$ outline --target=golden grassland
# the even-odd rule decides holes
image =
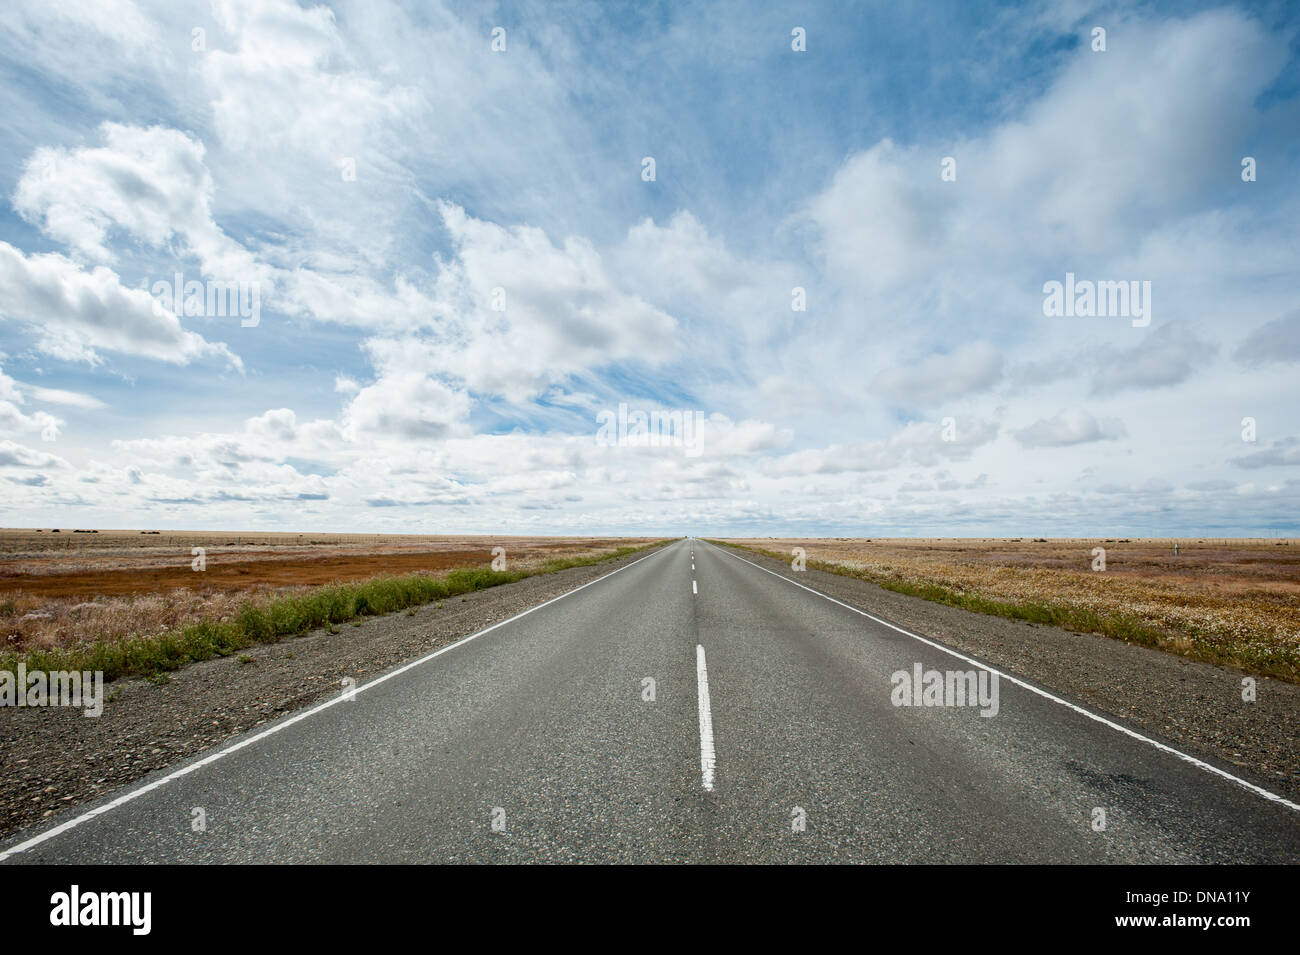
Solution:
[[[489,552],[493,546],[536,548],[586,547],[615,539],[594,537],[545,537],[522,535],[489,535],[341,534],[281,532],[223,532],[171,530],[117,530],[62,528],[23,529],[0,528],[0,581],[13,577],[172,566],[180,559],[188,566],[191,550],[198,546],[227,558],[249,561],[267,560],[279,562],[293,559],[349,556],[376,557],[383,555]]]
[[[400,575],[445,575],[462,570],[491,569],[494,547],[504,547],[507,571],[529,573],[552,566],[596,558],[648,543],[648,539],[578,537],[362,535],[323,534],[107,531],[79,534],[66,527],[59,532],[0,529],[0,653],[16,656],[54,649],[159,637],[198,623],[234,620],[249,603],[265,604],[279,597],[307,595],[324,587]],[[192,549],[204,548],[205,570],[194,571]]]
[[[1197,659],[1300,682],[1300,545],[1295,540],[1198,538],[1182,539],[793,539],[753,538],[726,541],[791,561],[794,547],[806,550],[808,566],[865,579],[890,589],[976,611],[1099,633]],[[1095,548],[1105,549],[1105,570],[1093,570]]]

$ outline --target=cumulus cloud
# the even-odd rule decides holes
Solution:
[[[1252,469],[1275,466],[1288,466],[1300,464],[1300,438],[1289,437],[1273,442],[1268,448],[1234,459],[1232,463],[1238,467]]]
[[[197,333],[185,330],[172,312],[156,308],[153,298],[144,290],[124,288],[115,272],[101,265],[88,272],[66,257],[55,253],[27,255],[7,243],[0,242],[0,316],[29,324],[38,333],[37,349],[54,357],[76,361],[99,362],[96,348],[183,365],[204,357],[219,357],[234,367],[243,368],[240,360],[224,344],[208,342]]]
[[[0,467],[8,467],[25,469],[68,468],[68,463],[63,459],[55,455],[31,449],[10,440],[0,439]]]
[[[443,263],[436,283],[439,297],[454,308],[457,320],[437,350],[429,354],[435,370],[459,378],[473,392],[501,395],[512,401],[524,401],[572,375],[625,359],[653,365],[670,357],[678,350],[676,319],[621,289],[591,241],[572,236],[557,247],[540,228],[525,226],[507,228],[469,216],[457,205],[442,202],[440,210],[455,247],[455,258]]]
[[[233,42],[233,50],[216,45],[203,56],[200,69],[209,92],[217,131],[228,147],[242,151],[268,152],[289,148],[324,157],[330,165],[381,138],[387,126],[420,104],[421,96],[411,87],[387,84],[356,66],[338,25],[334,11],[324,4],[303,7],[290,0],[217,0],[212,5],[214,17]]]
[[[1094,355],[1092,361],[1096,369],[1091,386],[1093,394],[1113,393],[1125,390],[1171,386],[1187,380],[1197,368],[1209,361],[1218,352],[1215,346],[1197,337],[1195,333],[1179,324],[1167,324],[1156,329],[1142,341],[1128,349],[1103,348]]]
[[[1082,408],[1073,408],[1064,410],[1049,418],[1040,419],[1027,427],[1015,432],[1015,438],[1027,448],[1068,446],[1106,440],[1115,440],[1126,435],[1127,431],[1120,420],[1112,418],[1096,418]]]
[[[33,432],[39,433],[44,441],[56,441],[64,421],[45,412],[39,411],[29,415],[20,410],[14,402],[7,400],[0,400],[0,434],[18,436]]]
[[[1198,213],[1220,196],[1224,169],[1240,160],[1227,144],[1245,142],[1264,120],[1254,104],[1287,60],[1286,42],[1237,10],[1211,10],[1183,19],[1150,19],[1131,14],[1111,25],[1111,37],[1122,36],[1104,55],[1092,54],[1085,43],[1068,55],[1048,88],[990,127],[955,141],[946,138],[903,145],[886,138],[848,157],[823,190],[803,204],[800,221],[809,225],[829,277],[891,314],[901,330],[912,324],[932,333],[944,317],[965,310],[1005,317],[1006,328],[1023,330],[1023,318],[1041,307],[1041,285],[1070,269],[1127,279],[1143,238],[1161,226]],[[940,180],[941,160],[956,160],[956,181]],[[1195,232],[1224,228],[1222,222],[1206,221]]]
[[[292,409],[280,408],[246,419],[238,430],[120,440],[112,441],[112,447],[127,456],[136,465],[157,470],[183,470],[197,474],[208,474],[218,481],[244,469],[270,465],[278,466],[292,458],[343,461],[351,453],[336,422],[323,419],[300,422]]]
[[[885,369],[878,374],[871,384],[871,390],[908,404],[926,406],[990,388],[1002,378],[1003,362],[1001,353],[988,342],[975,342],[960,346],[945,354],[933,354],[914,363]]]
[[[118,258],[113,245],[123,238],[160,252],[194,257],[203,278],[256,286],[259,301],[280,312],[362,327],[413,328],[428,325],[442,314],[437,301],[400,272],[383,281],[364,273],[364,263],[343,256],[317,255],[311,268],[286,243],[265,243],[255,251],[230,237],[214,218],[215,187],[204,143],[190,134],[162,126],[141,127],[109,122],[98,129],[103,146],[75,148],[45,147],[36,150],[26,162],[14,196],[14,208],[48,236],[67,245],[75,257],[111,264]],[[177,271],[186,282],[200,277],[184,272],[185,261],[176,261],[159,270],[149,281],[173,283]]]
[[[925,155],[921,150],[903,148],[886,139],[850,159],[838,170],[829,186],[809,202],[806,212],[820,233],[820,249],[832,274],[876,293],[906,281],[932,273],[937,253],[951,226],[953,208],[930,180],[938,181],[938,156]],[[923,161],[928,173],[923,179],[918,173]]]
[[[66,244],[77,254],[98,262],[113,264],[117,257],[109,245],[114,229],[155,249],[165,248],[174,238],[199,260],[206,275],[270,282],[269,270],[259,265],[248,251],[225,235],[215,222],[212,211],[214,184],[205,162],[204,144],[182,132],[161,126],[139,127],[106,121],[99,129],[103,146],[74,148],[41,147],[26,162],[14,195],[14,208],[27,220],[39,226],[48,236]]]
[[[994,440],[999,432],[996,422],[973,418],[958,422],[954,432],[949,435],[942,424],[930,422],[912,422],[885,440],[847,444],[834,444],[822,449],[808,449],[794,452],[764,463],[763,472],[776,476],[785,476],[855,472],[884,471],[906,466],[933,466],[948,461],[968,459],[973,450]]]
[[[823,314],[829,303],[813,289],[807,272],[779,259],[743,255],[728,247],[726,241],[688,210],[678,210],[663,225],[648,217],[629,228],[624,240],[610,254],[611,265],[631,291],[672,314],[687,326],[702,326],[725,353],[743,354],[744,346],[756,346],[761,357],[762,345],[791,328],[809,312],[793,312],[794,288],[801,288],[805,309]]]
[[[723,144],[698,110],[677,111],[678,154],[647,140],[644,110],[617,116],[642,69],[610,70],[600,51],[526,15],[506,57],[487,55],[481,21],[438,8],[362,21],[315,2],[216,0],[203,56],[189,52],[189,13],[117,0],[88,9],[21,2],[0,9],[0,59],[27,45],[26,68],[48,86],[13,111],[14,210],[64,255],[0,247],[0,326],[28,334],[10,371],[47,389],[0,377],[0,465],[15,514],[94,504],[104,518],[146,507],[161,520],[278,524],[315,520],[405,530],[423,506],[449,528],[660,530],[664,527],[783,529],[934,526],[1011,525],[1081,513],[1073,472],[1032,449],[1120,439],[1126,428],[1097,402],[1120,390],[1136,437],[1114,459],[1097,521],[1162,520],[1174,497],[1152,471],[1190,476],[1196,526],[1286,512],[1299,487],[1217,481],[1226,471],[1294,463],[1293,438],[1227,463],[1221,434],[1180,424],[1241,416],[1279,421],[1293,403],[1280,362],[1297,361],[1294,314],[1254,329],[1233,353],[1239,363],[1276,365],[1254,375],[1213,361],[1216,347],[1194,331],[1239,313],[1271,317],[1294,307],[1286,254],[1294,208],[1267,178],[1246,189],[1234,177],[1242,149],[1285,149],[1293,138],[1265,90],[1287,58],[1286,38],[1231,8],[1163,20],[1156,9],[1114,15],[1107,55],[1055,45],[1050,64],[1030,51],[993,109],[912,115],[880,100],[834,143],[777,135],[786,119],[741,72],[754,124]],[[79,369],[37,365],[47,357],[106,364],[111,353],[182,364],[238,358],[152,306],[117,277],[166,278],[195,264],[204,276],[259,280],[272,322],[238,340],[252,371],[229,406],[206,402],[189,434],[158,395],[169,369],[122,369],[143,387],[104,389],[128,423],[77,448],[78,468],[17,443],[61,428],[101,406]],[[1126,322],[1044,322],[1039,288],[1068,269],[1090,279],[1154,279],[1155,326],[1138,334]],[[675,448],[597,446],[592,415],[626,396],[641,407],[707,409],[696,457]],[[674,103],[693,76],[682,59],[663,75],[662,101]],[[640,183],[634,159],[653,148],[661,159],[659,184]],[[222,388],[208,368],[185,372],[199,394]],[[1034,39],[1060,39],[1060,12],[1039,19]],[[940,180],[940,159],[956,157],[958,181]],[[792,287],[806,288],[808,312],[791,310]],[[692,146],[707,142],[719,152],[687,163]],[[356,159],[356,181],[339,177],[343,158]],[[898,408],[932,419],[898,426]],[[1033,423],[999,441],[1003,421]],[[1020,390],[1051,387],[1051,406]],[[955,435],[935,421],[954,414]],[[31,233],[14,221],[11,242]]]
[[[717,458],[752,457],[788,445],[794,436],[790,429],[778,427],[769,422],[751,419],[736,421],[721,413],[712,413],[702,417],[697,440],[702,458]]]
[[[298,436],[296,415],[293,410],[286,408],[267,410],[261,415],[248,420],[244,426],[247,433],[279,442],[293,442]]]
[[[377,366],[378,380],[357,390],[343,414],[342,433],[352,441],[366,438],[439,439],[468,432],[466,421],[470,410],[470,400],[465,390],[441,380],[429,371],[439,360],[435,347],[427,343],[396,340],[372,340],[366,345]]]
[[[1233,357],[1238,361],[1248,365],[1258,365],[1266,363],[1289,363],[1300,362],[1300,308],[1259,326],[1251,331],[1234,352]]]
[[[730,251],[719,236],[711,235],[705,225],[691,211],[679,210],[662,227],[650,218],[643,219],[629,229],[624,242],[617,252],[622,270],[640,276],[646,291],[683,301],[721,301],[753,284],[754,275],[749,266]]]

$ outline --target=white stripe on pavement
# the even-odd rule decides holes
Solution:
[[[714,789],[714,780],[716,763],[705,653],[703,646],[697,644],[697,676],[702,786],[705,791],[710,792]]]
[[[670,549],[670,544],[656,551],[509,618],[499,622],[385,674],[345,695],[340,694],[313,708],[288,718],[256,734],[214,753],[41,833],[0,853],[0,862],[31,849],[94,818],[107,813],[169,783],[275,734],[347,699],[352,698],[418,666],[545,607]]]

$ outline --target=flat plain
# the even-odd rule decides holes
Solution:
[[[0,629],[6,649],[20,651],[162,633],[196,621],[226,619],[250,598],[266,598],[331,584],[414,573],[441,574],[456,568],[489,568],[496,548],[503,548],[508,569],[526,569],[547,561],[596,556],[647,542],[642,539],[583,537],[468,536],[116,530],[64,528],[36,529],[0,529]],[[195,570],[196,548],[201,549],[203,571]]]
[[[879,538],[863,539],[835,538],[809,539],[747,538],[727,542],[793,560],[795,548],[802,548],[809,563],[904,592],[974,610],[1104,634],[1198,659],[1300,682],[1300,547],[1294,539],[1154,538],[1099,538],[1049,539],[1027,537],[1008,539]]]

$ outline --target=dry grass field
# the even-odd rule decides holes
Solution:
[[[414,573],[441,574],[455,568],[489,568],[494,547],[504,547],[508,570],[530,569],[548,561],[592,557],[648,542],[641,539],[308,534],[114,531],[80,532],[73,528],[0,529],[0,648],[19,652],[166,633],[197,621],[227,619],[251,598],[263,599],[332,584]],[[204,549],[205,570],[193,570],[193,548]]]
[[[1192,657],[1300,682],[1300,543],[1292,540],[1256,539],[810,539],[804,540],[759,538],[728,541],[790,559],[792,548],[803,547],[810,566],[858,576],[893,589],[978,611],[1055,624],[1105,634]],[[1105,549],[1105,571],[1093,570],[1093,548]]]

